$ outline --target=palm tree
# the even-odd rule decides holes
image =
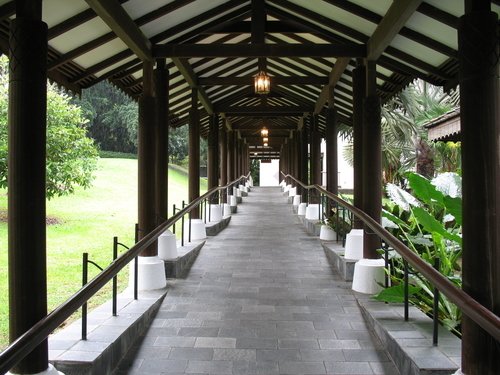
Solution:
[[[447,94],[440,88],[429,84],[418,79],[383,105],[381,112],[382,118],[381,124],[382,128],[382,157],[383,179],[384,184],[388,182],[402,184],[403,176],[406,171],[414,169],[419,173],[427,177],[432,178],[435,172],[435,146],[427,141],[427,132],[423,125],[428,121],[445,113],[458,104],[458,92]],[[344,157],[352,166],[352,142],[350,142],[344,151]],[[439,151],[444,147],[438,146]]]

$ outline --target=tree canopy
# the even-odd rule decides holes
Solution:
[[[93,178],[92,174],[97,165],[98,151],[92,139],[87,136],[86,125],[87,121],[83,116],[80,107],[71,103],[71,97],[60,90],[54,85],[50,84],[47,88],[47,155],[46,178],[46,194],[48,198],[69,194],[73,192],[76,186],[89,187]],[[4,55],[0,59],[0,187],[7,187],[8,173],[8,92],[9,87],[8,68],[8,59]]]

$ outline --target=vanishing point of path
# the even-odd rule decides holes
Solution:
[[[120,367],[118,374],[265,374],[399,374],[374,335],[367,327],[349,285],[331,270],[317,237],[309,236],[291,210],[279,188],[255,187],[243,201],[228,227],[215,237],[209,237],[186,279],[169,280],[169,290],[155,319],[147,332],[130,351]]]

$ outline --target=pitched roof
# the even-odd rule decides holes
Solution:
[[[449,89],[458,83],[457,28],[459,17],[464,13],[463,1],[449,0],[376,0],[108,0],[43,0],[43,19],[49,26],[49,77],[69,89],[78,92],[103,80],[108,80],[136,99],[142,92],[142,58],[166,56],[170,75],[170,112],[174,125],[187,124],[191,101],[191,86],[199,87],[202,135],[208,132],[208,112],[222,112],[234,128],[250,141],[257,134],[264,118],[274,138],[271,145],[280,143],[299,122],[305,112],[318,112],[320,131],[324,131],[325,120],[322,114],[327,91],[325,85],[335,82],[335,102],[340,121],[349,125],[352,120],[352,74],[356,57],[377,58],[377,90],[383,100],[388,99],[417,77]],[[0,0],[0,50],[7,54],[9,22],[15,15],[14,1]],[[274,79],[271,93],[265,100],[253,93],[251,77],[258,72],[260,64]],[[500,14],[500,0],[493,0],[492,10]],[[256,111],[249,107],[262,106]]]

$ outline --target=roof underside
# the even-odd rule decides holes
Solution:
[[[277,150],[290,131],[298,127],[304,114],[313,112],[319,114],[319,129],[324,133],[325,119],[323,114],[329,85],[334,86],[334,98],[340,121],[348,125],[352,123],[352,72],[358,57],[377,56],[377,91],[384,101],[399,91],[417,77],[436,85],[452,88],[458,83],[457,28],[459,18],[464,12],[462,0],[395,1],[349,0],[129,0],[43,0],[43,19],[49,26],[49,78],[76,93],[103,80],[108,80],[135,99],[142,93],[142,62],[133,46],[116,28],[125,25],[122,21],[128,17],[132,40],[135,32],[151,46],[149,53],[158,58],[166,57],[170,75],[169,97],[171,125],[180,126],[188,122],[192,87],[198,87],[202,136],[208,133],[208,115],[214,112],[221,114],[232,128],[239,131],[249,144],[260,144],[259,129],[265,124],[270,130],[270,151]],[[7,54],[9,24],[15,13],[14,1],[0,0],[0,50]],[[261,67],[272,77],[272,92],[265,98],[253,94],[252,77]],[[110,11],[111,22],[99,12],[100,3],[115,3],[119,11]],[[500,14],[499,0],[494,0],[492,10]],[[209,50],[192,48],[210,43]],[[398,22],[402,23],[394,32],[391,27]],[[236,44],[236,50],[227,47]]]

